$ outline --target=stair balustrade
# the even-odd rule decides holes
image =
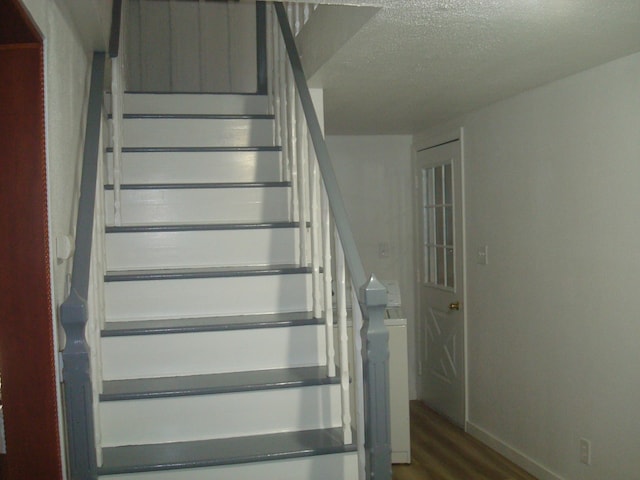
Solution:
[[[99,398],[102,386],[100,343],[99,339],[105,320],[104,279],[105,271],[104,222],[100,221],[105,215],[104,196],[95,194],[103,188],[104,137],[106,129],[106,113],[103,108],[106,57],[104,52],[94,52],[91,68],[91,77],[87,111],[80,191],[75,236],[75,245],[69,295],[60,307],[60,316],[66,339],[65,346],[62,352],[63,380],[69,471],[69,478],[75,480],[93,480],[97,478],[97,470],[102,461],[100,445]],[[111,68],[111,108],[113,117],[111,137],[114,146],[112,170],[116,186],[115,218],[119,219],[120,162],[124,81],[123,60],[120,54],[124,31],[120,27],[124,9],[121,0],[113,0],[112,25],[109,49]]]
[[[96,338],[102,328],[103,296],[102,284],[104,272],[103,250],[99,238],[104,238],[101,222],[94,222],[95,217],[101,218],[103,205],[101,200],[97,200],[96,191],[98,182],[102,182],[101,173],[101,134],[104,118],[102,107],[105,58],[104,53],[94,53],[93,57],[84,149],[73,268],[69,295],[60,308],[60,319],[66,335],[65,347],[62,353],[63,375],[63,389],[66,414],[66,427],[70,478],[74,480],[91,480],[97,477],[97,466],[100,462],[100,452],[95,451],[99,437],[98,424],[98,390],[102,384],[100,380],[99,355]]]
[[[284,6],[274,2],[266,14],[266,78],[271,110],[276,120],[274,132],[276,144],[282,145],[282,179],[292,182],[291,211],[300,231],[299,263],[312,266],[313,312],[316,318],[325,317],[328,375],[340,378],[343,442],[352,445],[355,430],[361,479],[391,479],[388,360],[388,335],[383,321],[386,304],[386,288],[372,275],[367,277],[356,247],[322,131],[301,64],[291,27]],[[95,53],[93,58],[76,235],[76,242],[70,294],[61,307],[61,321],[67,338],[62,357],[69,463],[69,478],[73,480],[96,480],[102,460],[99,424],[99,398],[102,385],[99,335],[104,326],[104,223],[94,220],[105,216],[103,195],[96,195],[96,188],[103,185],[102,142],[106,117],[102,104],[105,69],[105,53]],[[115,225],[122,224],[120,192],[122,177],[122,150],[125,73],[123,16],[127,10],[125,0],[114,0],[110,48],[112,139],[113,153],[108,171],[114,190],[113,216]],[[294,26],[298,32],[309,16],[310,8],[296,6]],[[348,343],[347,327],[350,302],[354,335],[352,347]],[[349,350],[354,356],[353,379],[349,373]],[[258,22],[267,5],[257,2]],[[334,345],[334,327],[337,323],[338,345]],[[259,30],[258,39],[265,38]]]
[[[300,264],[312,264],[314,311],[315,316],[324,315],[326,320],[327,358],[331,376],[339,375],[342,393],[344,443],[351,443],[352,427],[354,422],[359,455],[361,479],[391,479],[389,407],[388,333],[384,324],[384,312],[387,302],[386,288],[372,275],[367,277],[357,249],[318,118],[296,46],[292,24],[297,34],[309,16],[301,7],[274,2],[268,14],[268,90],[272,112],[276,117],[275,140],[283,146],[283,176],[293,184],[292,211],[300,231]],[[351,291],[351,317],[354,334],[354,369],[355,423],[350,410],[347,321],[347,289]],[[334,321],[334,290],[335,294],[335,313],[338,326],[338,347],[339,369],[335,372]]]
[[[113,184],[114,188],[114,224],[119,227],[122,223],[121,200],[122,160],[124,96],[126,77],[125,70],[126,60],[123,46],[125,42],[125,29],[120,26],[125,25],[124,16],[128,10],[123,3],[127,0],[115,0],[113,6],[112,28],[110,41],[109,52],[111,67],[111,84],[112,144],[113,148],[112,159]]]

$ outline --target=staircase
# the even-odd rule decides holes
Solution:
[[[311,268],[299,259],[297,223],[292,223],[290,182],[283,181],[280,147],[273,144],[273,117],[269,114],[265,95],[164,94],[129,94],[125,95],[124,136],[119,208],[114,206],[114,171],[107,170],[105,190],[106,233],[105,322],[100,341],[102,378],[97,420],[102,461],[98,477],[105,480],[182,479],[357,479],[358,463],[354,444],[344,444],[339,378],[328,375],[324,321],[312,315]]]

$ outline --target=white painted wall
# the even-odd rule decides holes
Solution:
[[[399,280],[404,312],[408,320],[409,342],[408,346],[410,397],[416,399],[416,389],[414,329],[414,299],[412,255],[412,219],[411,174],[411,135],[395,135],[391,136],[327,136],[327,142],[356,241],[366,273],[375,273],[379,279]],[[379,254],[380,243],[389,244],[388,257],[382,259]]]
[[[558,81],[472,113],[458,123],[465,131],[466,221],[468,290],[469,430],[529,467],[540,479],[595,480],[628,480],[640,478],[640,417],[637,410],[640,403],[640,294],[640,251],[637,244],[640,236],[640,54],[636,54]],[[580,437],[592,441],[592,466],[584,466],[578,462]],[[489,265],[475,264],[476,249],[484,244],[489,246]]]
[[[54,321],[54,330],[59,332],[60,338],[55,338],[55,349],[61,348],[63,339],[57,320],[58,308],[66,296],[66,280],[71,268],[70,261],[56,261],[55,238],[64,235],[74,235],[80,176],[80,167],[84,137],[84,124],[86,112],[90,58],[74,25],[69,8],[60,8],[57,2],[46,0],[22,0],[44,37],[45,53],[45,84],[47,163],[49,214],[49,231],[51,246],[52,302]],[[61,436],[63,431],[62,422],[62,409],[59,409]],[[66,459],[63,451],[62,458]]]

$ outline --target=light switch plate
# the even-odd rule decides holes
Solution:
[[[478,248],[477,253],[477,264],[482,265],[487,265],[488,263],[488,247],[487,245],[483,245]]]

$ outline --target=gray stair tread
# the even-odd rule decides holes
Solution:
[[[275,275],[310,273],[312,268],[293,264],[283,264],[282,265],[254,266],[208,267],[180,268],[146,269],[141,269],[121,271],[113,271],[107,272],[104,278],[105,282],[124,281],[162,280],[177,279],[212,278]]]
[[[356,449],[355,445],[343,445],[341,428],[312,430],[220,439],[146,445],[140,445],[103,448],[103,465],[99,470],[100,475],[154,471],[236,464],[293,458],[352,451]]]
[[[275,115],[271,114],[202,114],[168,113],[145,113],[141,114],[127,113],[122,115],[124,119],[206,119],[234,120],[238,119],[261,120],[273,120]],[[111,120],[112,116],[110,113],[109,117]]]
[[[298,222],[263,222],[261,223],[219,223],[197,224],[170,223],[164,224],[136,225],[112,226],[106,226],[106,233],[127,233],[150,232],[167,232],[190,231],[227,230],[273,229],[288,228],[299,228]]]
[[[207,147],[123,147],[121,152],[128,153],[147,153],[151,152],[156,153],[177,153],[200,152],[249,152],[272,151],[282,151],[282,146],[209,146]],[[107,152],[113,152],[113,147],[107,147]]]
[[[274,181],[272,182],[235,182],[213,183],[173,183],[151,184],[121,184],[121,190],[160,190],[183,189],[210,189],[233,188],[281,188],[291,186],[291,182],[285,181]],[[104,184],[105,190],[114,190],[114,184]]]
[[[123,93],[127,95],[182,95],[207,96],[242,96],[263,97],[267,97],[266,94],[253,92],[231,92],[225,91],[221,92],[211,91],[155,91],[143,90],[145,91],[137,90],[127,90]]]
[[[106,322],[105,327],[101,333],[102,337],[184,333],[191,333],[207,331],[221,331],[264,328],[272,328],[323,324],[323,319],[314,318],[313,312],[291,312],[287,313],[211,317],[146,320],[119,322]]]
[[[103,392],[100,396],[100,401],[113,401],[195,395],[202,395],[297,387],[334,384],[339,382],[339,377],[328,377],[327,366],[312,366],[292,368],[199,375],[104,381],[103,386]]]

